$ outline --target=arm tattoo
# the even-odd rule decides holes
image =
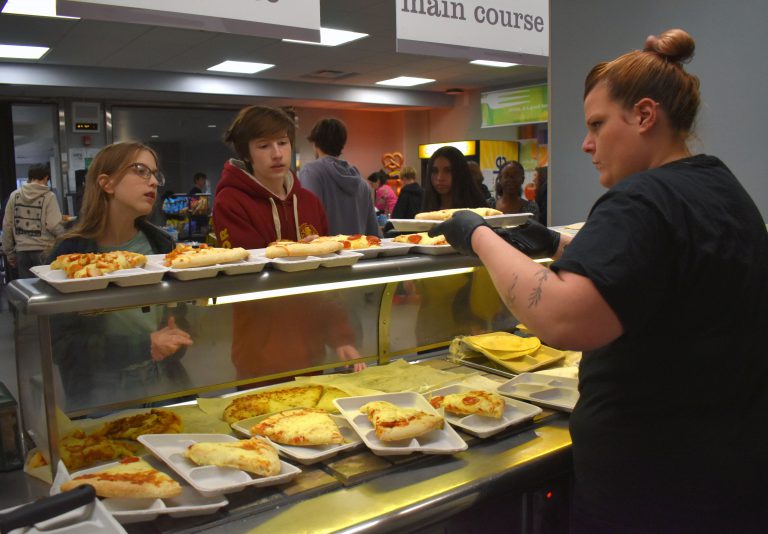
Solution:
[[[518,275],[514,273],[512,282],[507,290],[505,295],[503,295],[503,300],[506,306],[511,310],[514,303],[515,303],[516,297],[514,294],[514,291],[518,282]]]
[[[543,269],[534,275],[538,280],[538,284],[532,291],[528,299],[529,304],[528,308],[536,307],[539,303],[541,299],[543,288],[543,283],[548,279],[549,273],[549,269]]]

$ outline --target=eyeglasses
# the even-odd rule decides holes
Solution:
[[[139,162],[128,165],[128,168],[133,170],[135,174],[143,179],[148,182],[153,175],[157,182],[160,187],[164,186],[165,182],[165,177],[163,173],[159,169],[153,171],[147,166]]]

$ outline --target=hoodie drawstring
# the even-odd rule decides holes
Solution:
[[[282,239],[280,218],[278,213],[276,204],[273,198],[269,198],[272,210],[273,221],[276,231],[277,241]],[[296,236],[297,242],[301,240],[298,210],[298,201],[296,195],[292,195],[292,199],[294,220],[296,232]]]

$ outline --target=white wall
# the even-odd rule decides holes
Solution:
[[[627,51],[642,48],[646,36],[675,27],[684,28],[696,41],[696,55],[686,68],[701,78],[702,106],[697,127],[698,139],[692,146],[694,151],[715,155],[724,161],[745,186],[760,209],[764,219],[768,217],[768,183],[764,158],[767,121],[766,98],[768,83],[768,67],[764,56],[768,39],[764,28],[768,17],[768,3],[764,0],[741,0],[730,2],[719,0],[647,0],[643,2],[617,2],[613,0],[590,0],[586,3],[567,0],[551,0],[550,91],[550,176],[551,224],[559,225],[584,220],[590,207],[603,191],[589,157],[579,150],[585,132],[582,106],[583,82],[588,71],[598,62],[612,59]]]

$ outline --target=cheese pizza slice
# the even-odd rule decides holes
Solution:
[[[201,244],[196,248],[183,244],[178,244],[175,249],[166,255],[164,261],[165,265],[172,268],[177,269],[200,267],[209,266],[226,263],[230,263],[247,259],[249,256],[249,252],[243,248],[239,247],[235,248],[223,248],[211,247],[205,244]]]
[[[442,428],[444,420],[441,416],[412,408],[400,407],[385,401],[373,401],[362,406],[359,411],[366,414],[373,425],[376,436],[382,441],[395,441],[417,437],[436,429]]]
[[[240,420],[292,408],[311,408],[316,406],[323,393],[323,386],[318,384],[305,384],[307,385],[292,386],[262,391],[250,395],[246,395],[234,398],[224,411],[224,420],[230,424]]]
[[[449,412],[462,415],[471,415],[475,414],[499,419],[502,417],[505,405],[504,399],[497,394],[481,390],[474,390],[461,393],[457,393],[433,397],[430,401],[431,405],[436,408],[442,407]]]
[[[138,444],[127,441],[118,441],[95,435],[89,435],[80,429],[75,429],[61,438],[59,442],[59,454],[66,467],[70,470],[86,467],[100,461],[110,461],[122,457],[135,456],[139,448]]]
[[[281,472],[281,464],[277,451],[269,442],[257,437],[249,439],[223,442],[200,442],[190,445],[185,452],[185,456],[196,464],[236,468],[262,476],[275,476]]]
[[[446,209],[435,211],[417,213],[414,218],[418,220],[438,220],[443,221],[452,217],[456,212],[463,211],[471,211],[483,217],[502,215],[504,212],[488,207],[481,207],[479,208],[464,208]]]
[[[252,434],[264,436],[277,443],[295,446],[312,446],[344,443],[344,439],[338,427],[331,417],[325,410],[315,408],[284,410],[266,418],[251,428]]]
[[[356,250],[380,247],[381,245],[381,239],[377,236],[358,234],[348,235],[340,234],[335,236],[327,236],[319,237],[313,242],[334,241],[340,242],[343,246],[343,250]]]
[[[447,241],[443,235],[439,235],[434,237],[429,236],[427,232],[422,232],[418,233],[397,235],[393,240],[394,242],[405,243],[420,245],[448,245]]]
[[[135,457],[123,458],[118,464],[101,470],[79,475],[61,485],[61,491],[67,491],[86,484],[93,486],[98,496],[108,498],[172,498],[181,494],[182,489],[179,483],[166,474],[156,469],[142,459]]]

